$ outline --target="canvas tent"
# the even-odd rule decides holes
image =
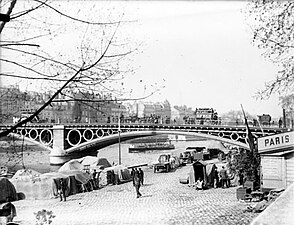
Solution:
[[[14,185],[17,191],[18,192],[22,193],[26,199],[41,199],[45,198],[49,195],[51,194],[52,187],[51,182],[52,184],[52,180],[42,180],[40,177],[41,174],[38,174],[38,172],[29,170],[18,170],[12,178],[11,181]]]
[[[76,159],[77,161],[83,165],[83,166],[88,165],[91,167],[98,167],[103,166],[105,168],[110,167],[112,166],[106,158],[101,158],[97,159],[97,157],[91,156],[86,156],[79,159]]]
[[[105,168],[112,167],[112,166],[106,158],[99,158],[97,165],[98,166],[103,166]]]
[[[96,169],[100,169],[107,168],[112,166],[106,158],[99,158],[97,161],[97,157],[91,156],[87,156],[77,159],[73,159],[63,165],[58,171],[61,172],[61,171],[78,170],[82,171],[86,168],[90,169],[91,170]]]
[[[63,178],[66,185],[66,189],[65,192],[66,196],[78,193],[81,189],[81,185],[88,183],[90,179],[88,174],[86,174],[81,171],[73,170],[69,171],[55,172],[40,174],[34,171],[25,171],[21,170],[16,172],[16,174],[12,177],[11,182],[15,187],[17,191],[22,193],[26,199],[45,199],[54,198],[58,196],[58,188],[60,184],[59,179]]]
[[[72,159],[74,160],[70,160],[70,161],[65,163],[64,165],[59,168],[58,172],[70,171],[72,170],[81,171],[85,168],[84,167],[79,161],[80,160]]]
[[[101,183],[105,185],[108,184],[117,184],[121,182],[123,182],[130,181],[131,177],[131,175],[129,170],[127,167],[120,165],[116,165],[118,166],[108,167],[103,170],[102,171],[100,176],[101,178]]]
[[[72,176],[75,177],[76,181],[77,181],[82,184],[87,184],[91,178],[90,179],[90,175],[79,170],[69,170],[65,171],[60,171],[58,172],[64,175],[70,177],[68,176]]]
[[[62,177],[62,178],[67,179],[67,176],[59,173],[49,173],[41,174],[35,171],[29,170],[20,170],[16,172],[16,174],[12,177],[11,181],[14,185],[17,191],[18,192],[23,194],[25,199],[48,199],[57,196],[57,188],[54,183],[54,179],[58,179]]]
[[[215,164],[211,163],[207,163],[204,161],[200,160],[195,162],[190,166],[190,170],[188,174],[189,185],[194,185],[199,178],[200,178],[203,180],[204,186],[213,186],[214,177],[214,173],[213,172],[216,167]]]
[[[14,201],[17,200],[17,194],[16,190],[14,186],[7,178],[1,177],[0,178],[0,203],[6,202],[9,197],[10,201]]]
[[[87,165],[92,166],[92,165],[96,166],[97,165],[97,161],[98,161],[97,157],[91,156],[87,156],[83,157],[76,160],[84,166]]]
[[[111,165],[107,159],[105,158],[101,158],[97,159],[97,157],[90,156],[86,156],[84,157],[76,160],[79,162],[83,165],[84,169],[88,170],[89,172],[93,172],[94,168],[97,171],[101,171],[99,170],[106,168],[111,167]]]

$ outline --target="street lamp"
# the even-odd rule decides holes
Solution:
[[[119,149],[118,148],[119,152],[118,154],[119,160],[118,164],[121,165],[121,151],[120,136],[120,131],[121,133],[120,126],[120,115],[118,118],[118,135]]]

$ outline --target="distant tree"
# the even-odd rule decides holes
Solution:
[[[280,104],[283,109],[289,110],[293,110],[294,108],[294,94],[292,94],[285,96],[281,96],[279,100],[280,100]]]
[[[263,51],[263,56],[275,64],[279,66],[279,71],[275,79],[265,83],[265,87],[257,93],[259,98],[264,99],[269,98],[273,93],[283,94],[291,92],[294,86],[294,66],[293,62],[294,58],[294,19],[294,1],[262,0],[251,0],[246,9],[247,20],[249,25],[252,30],[253,36],[252,38],[253,44]]]
[[[243,123],[244,119],[244,116],[242,111],[240,110],[232,110],[226,113],[223,113],[221,116],[222,120],[226,120],[232,122],[236,122],[237,120],[241,123]],[[249,123],[252,119],[253,121],[254,116],[253,116],[248,113],[246,113],[247,118],[249,121]]]

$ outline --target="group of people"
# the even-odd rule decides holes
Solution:
[[[91,182],[94,190],[99,189],[99,180],[100,172],[97,172],[96,169],[94,169],[91,177]]]
[[[217,169],[217,167],[214,167],[213,174],[214,172],[213,177],[214,178],[213,187],[215,188],[219,187],[224,188],[229,188],[231,186],[230,181],[230,177],[227,171],[223,165],[222,168],[219,172]]]
[[[223,168],[219,171],[218,172],[216,165],[214,168],[213,166],[212,177],[213,177],[212,182],[214,183],[208,184],[211,186],[215,188],[221,187],[224,188],[228,188],[231,186],[230,182],[230,178],[224,166],[221,167]],[[206,184],[204,184],[204,180],[203,177],[198,177],[196,182],[195,184],[196,190],[202,190],[205,188]]]
[[[144,173],[142,169],[141,168],[137,169],[138,168],[132,168],[131,175],[134,188],[135,186],[136,194],[137,198],[141,197],[142,195],[140,192],[140,188],[142,184],[143,186],[144,180]]]
[[[219,172],[220,184],[222,188],[225,188],[225,185],[227,188],[230,187],[230,179],[229,179],[227,171],[223,165],[222,168]]]

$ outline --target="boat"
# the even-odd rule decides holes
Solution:
[[[129,147],[129,153],[140,152],[150,151],[159,150],[170,150],[175,149],[175,148],[174,144],[169,143],[165,142],[157,142],[153,143],[139,143],[131,144]]]

